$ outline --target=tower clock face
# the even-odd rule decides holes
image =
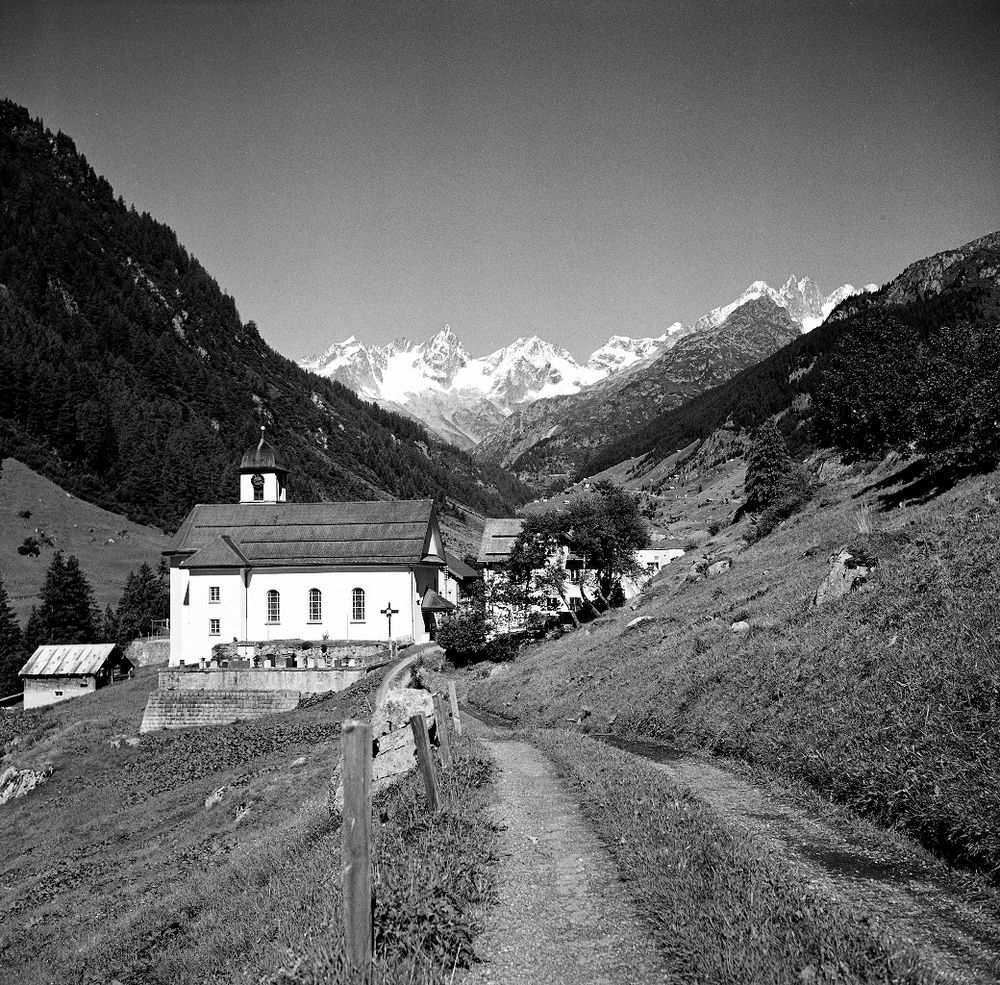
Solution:
[[[251,483],[254,493],[254,498],[258,500],[263,499],[264,479],[260,473],[255,473],[251,479]]]

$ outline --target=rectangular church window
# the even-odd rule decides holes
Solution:
[[[209,603],[216,604],[220,602],[220,586],[209,586]]]
[[[210,635],[215,636],[220,635],[220,619],[210,619]]]

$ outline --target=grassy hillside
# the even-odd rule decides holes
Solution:
[[[996,601],[1000,585],[1000,475],[966,481],[945,494],[909,482],[913,466],[843,467],[830,459],[820,468],[821,489],[806,510],[751,547],[742,540],[746,521],[713,537],[687,534],[694,552],[667,568],[632,609],[605,616],[585,629],[527,651],[469,692],[474,701],[530,724],[553,725],[579,719],[583,728],[654,739],[742,758],[798,779],[884,825],[898,826],[946,857],[997,872],[1000,868],[1000,622]],[[828,571],[830,557],[844,546],[879,566],[869,588],[816,608],[812,595]],[[728,497],[740,476],[738,462],[703,470],[677,484],[673,509],[686,514],[685,502],[704,515]],[[693,560],[731,556],[733,568],[716,578],[687,581]],[[737,621],[749,622],[749,632],[733,632]],[[638,614],[650,619],[629,627]]]
[[[308,373],[267,346],[255,324],[242,322],[235,303],[179,242],[174,231],[124,203],[63,133],[53,134],[23,108],[0,99],[0,411],[0,454],[16,457],[80,497],[140,522],[174,528],[194,503],[228,500],[233,472],[263,422],[290,470],[289,499],[303,501],[330,499],[436,498],[445,508],[456,502],[489,513],[502,513],[527,495],[523,487],[502,469],[474,463],[468,455],[429,436],[421,424],[362,401],[344,386]]]
[[[79,557],[82,569],[93,587],[98,606],[117,605],[127,575],[145,561],[155,568],[170,538],[157,529],[140,525],[73,496],[16,460],[4,459],[0,482],[0,574],[11,598],[12,606],[23,625],[35,601],[53,553],[57,550]],[[39,557],[19,555],[17,549],[29,535],[41,539]]]
[[[42,785],[3,806],[4,851],[0,857],[0,979],[30,985],[70,982],[134,985],[231,985],[236,982],[272,982],[276,985],[346,985],[340,890],[340,815],[330,807],[330,790],[337,785],[340,722],[366,713],[378,676],[292,712],[234,725],[136,736],[147,696],[157,675],[142,669],[136,679],[39,712],[0,714],[0,774],[10,766],[49,773]],[[490,899],[495,881],[494,835],[485,814],[490,804],[491,768],[461,744],[455,769],[442,777],[446,809],[429,825],[415,775],[376,797],[374,837],[377,972],[372,985],[411,981],[419,985],[448,982],[458,953],[467,964],[479,913]]]

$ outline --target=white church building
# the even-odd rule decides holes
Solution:
[[[381,641],[424,642],[430,638],[436,614],[454,607],[442,598],[447,580],[445,549],[432,501],[287,503],[286,471],[262,430],[260,442],[243,456],[240,471],[240,503],[196,505],[182,523],[165,554],[170,565],[170,666],[197,665],[218,643],[257,643],[281,640]]]

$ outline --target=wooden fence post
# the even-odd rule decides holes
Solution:
[[[441,752],[442,762],[442,768],[447,769],[452,765],[452,756],[450,748],[450,740],[448,726],[448,718],[443,698],[440,693],[436,693],[433,698],[438,740]]]
[[[456,734],[458,736],[462,736],[462,726],[456,691],[456,686],[454,681],[450,681],[448,686],[450,706]]]
[[[435,813],[440,810],[440,796],[437,779],[431,754],[426,718],[425,714],[421,713],[410,717],[410,724],[414,738],[419,768],[424,781],[427,797],[431,811]]]
[[[371,850],[371,801],[372,751],[371,727],[366,721],[346,720],[342,727],[343,773],[344,802],[342,830],[342,881],[344,905],[344,926],[347,957],[351,965],[368,977],[371,968],[373,944]]]

